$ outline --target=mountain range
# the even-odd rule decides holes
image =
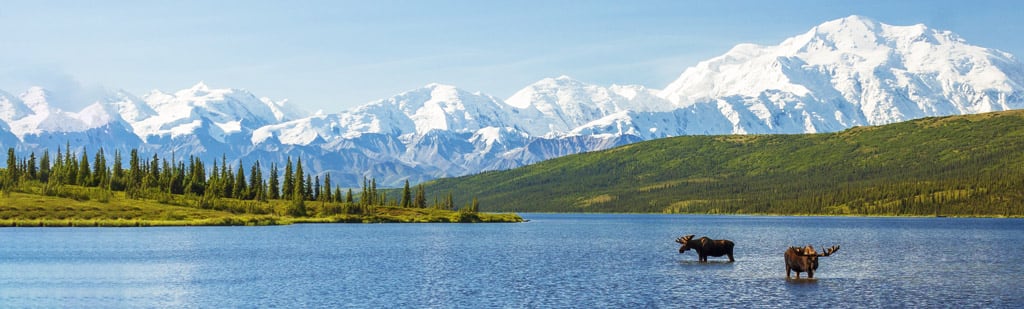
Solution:
[[[75,113],[51,107],[54,93],[36,86],[16,96],[0,90],[0,147],[13,147],[20,152],[51,150],[69,144],[93,152],[102,146],[107,154],[134,148],[166,158],[196,156],[209,160],[225,157],[235,164],[301,158],[307,168],[318,173],[330,173],[335,183],[352,188],[361,184],[363,177],[373,177],[383,186],[511,168],[571,154],[606,149],[639,141],[686,135],[751,134],[788,134],[833,132],[857,126],[881,125],[932,116],[968,114],[1024,108],[1024,66],[1008,53],[972,45],[952,32],[928,28],[924,25],[892,26],[858,15],[824,23],[773,46],[739,44],[724,54],[685,69],[679,78],[660,90],[637,85],[596,86],[565,76],[541,79],[504,99],[443,84],[430,84],[336,114],[306,113],[290,102],[258,97],[243,89],[213,89],[203,83],[172,93],[155,91],[139,96],[118,90]]]

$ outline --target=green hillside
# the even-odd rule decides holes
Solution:
[[[797,135],[688,136],[642,142],[603,151],[563,157],[516,169],[427,182],[426,188],[433,192],[459,192],[461,196],[477,196],[482,209],[491,211],[586,212],[654,212],[679,213],[879,215],[1024,216],[1024,110],[924,119],[876,127],[859,127],[836,133]]]

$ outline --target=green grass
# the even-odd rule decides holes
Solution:
[[[96,227],[179,226],[249,225],[275,225],[301,223],[346,223],[365,222],[369,223],[456,222],[522,222],[521,218],[514,214],[495,213],[461,214],[455,211],[432,209],[409,209],[385,207],[378,207],[366,214],[323,214],[313,217],[292,217],[283,215],[290,202],[278,200],[266,202],[242,201],[231,199],[219,199],[209,204],[218,209],[202,209],[197,198],[178,195],[169,196],[161,201],[151,200],[126,199],[123,192],[111,192],[96,188],[86,188],[75,186],[62,186],[63,196],[51,196],[36,194],[45,190],[40,186],[27,185],[21,188],[24,192],[9,192],[0,197],[0,227]],[[307,202],[307,205],[316,205],[320,202]]]
[[[493,211],[696,213],[705,214],[856,215],[883,216],[961,216],[1024,217],[1024,110],[984,114],[923,119],[882,126],[853,128],[839,133],[791,135],[689,136],[646,141],[603,151],[562,157],[515,169],[434,181],[424,184],[430,192],[457,192],[459,197],[478,196],[482,209]]]

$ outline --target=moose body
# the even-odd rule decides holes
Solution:
[[[734,262],[733,253],[734,243],[729,240],[714,240],[707,237],[702,237],[698,239],[693,239],[694,235],[689,235],[678,238],[676,241],[682,245],[679,250],[679,253],[685,253],[686,250],[692,249],[696,251],[698,255],[699,262],[707,262],[708,256],[721,257],[719,256],[727,255],[729,259],[729,262]]]
[[[839,249],[838,245],[826,249],[824,253],[817,253],[811,245],[807,245],[806,247],[791,247],[787,249],[784,255],[785,259],[787,278],[790,278],[792,270],[796,272],[796,278],[799,279],[801,272],[806,272],[808,278],[814,278],[814,273],[818,266],[818,258],[821,257],[830,255]]]

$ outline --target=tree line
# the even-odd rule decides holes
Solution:
[[[291,201],[286,214],[294,216],[312,215],[306,206],[307,202],[321,202],[317,214],[364,213],[370,208],[380,206],[415,208],[432,208],[456,210],[451,192],[442,199],[435,197],[432,203],[428,203],[423,185],[417,185],[414,192],[406,180],[401,196],[390,200],[384,190],[378,190],[375,178],[365,178],[357,197],[351,188],[344,190],[332,182],[330,173],[324,173],[322,178],[307,171],[301,159],[288,157],[284,163],[282,176],[281,163],[270,162],[268,177],[263,175],[265,164],[256,160],[247,166],[240,160],[235,164],[229,164],[225,155],[213,161],[211,169],[201,158],[192,156],[180,161],[172,155],[170,160],[156,155],[143,157],[137,149],[131,149],[125,166],[122,153],[116,149],[109,164],[104,150],[100,147],[91,157],[84,146],[80,154],[73,152],[68,142],[63,150],[58,147],[53,157],[48,149],[39,156],[34,152],[20,159],[13,148],[8,149],[5,169],[0,170],[0,188],[5,194],[34,185],[42,185],[44,194],[59,195],[62,186],[68,185],[102,189],[108,192],[123,192],[127,198],[138,199],[147,198],[170,202],[175,195],[185,196],[187,200],[195,200],[200,208],[217,208],[218,202],[224,199],[256,202],[240,209],[228,209],[234,212],[267,213],[272,211],[258,204],[276,200]],[[462,212],[477,212],[478,202],[459,208]]]

